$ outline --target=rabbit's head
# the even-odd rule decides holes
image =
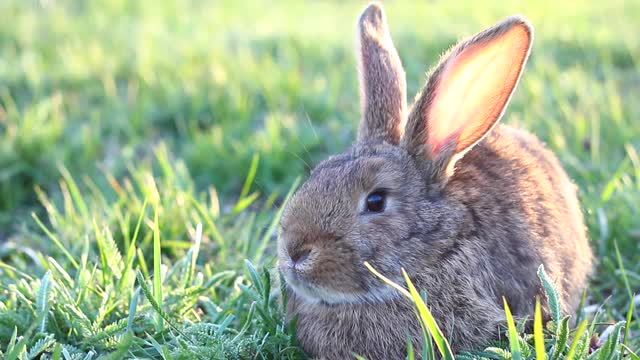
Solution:
[[[357,142],[350,150],[320,163],[307,180],[288,202],[282,217],[278,248],[279,266],[293,290],[307,300],[332,304],[381,301],[396,294],[363,267],[364,260],[385,274],[398,274],[401,267],[423,271],[426,258],[435,260],[429,266],[436,272],[439,265],[435,259],[451,247],[448,243],[459,230],[460,215],[448,202],[444,191],[457,161],[486,135],[499,120],[517,84],[529,54],[533,30],[522,17],[511,17],[453,47],[432,71],[424,88],[407,112],[405,73],[391,39],[381,4],[368,5],[358,21],[358,67],[361,91],[362,118],[359,125]]]

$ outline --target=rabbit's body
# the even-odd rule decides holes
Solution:
[[[501,124],[456,164],[457,169],[445,188],[432,194],[406,194],[425,197],[424,204],[415,208],[412,214],[403,214],[410,226],[390,242],[398,244],[394,255],[400,258],[417,288],[427,291],[429,308],[456,350],[470,349],[496,337],[499,325],[504,323],[502,296],[506,297],[515,316],[531,315],[537,294],[544,301],[536,271],[541,263],[552,279],[556,279],[565,313],[573,311],[584,287],[590,264],[590,254],[580,211],[574,187],[553,155],[533,135]],[[422,331],[410,300],[397,293],[381,301],[364,299],[360,302],[331,304],[324,302],[312,302],[290,290],[287,312],[298,317],[297,334],[303,347],[312,354],[320,354],[329,359],[349,358],[352,353],[366,354],[368,359],[387,359],[404,358],[407,335],[411,335],[415,348],[420,349],[422,344]],[[321,177],[324,169],[344,168],[345,162],[387,156],[392,162],[400,163],[396,148],[356,146],[352,151],[319,165],[312,177]],[[371,261],[374,267],[385,270],[387,275],[399,275],[399,268],[388,269],[369,258],[353,262]],[[338,186],[345,186],[335,174],[329,174]],[[401,164],[409,167],[404,173],[415,173],[410,164]],[[344,177],[353,178],[353,174],[349,173]],[[469,187],[470,181],[478,186]]]
[[[512,17],[453,48],[432,73],[422,93],[418,95],[410,112],[406,111],[404,73],[388,32],[380,4],[370,4],[360,19],[360,70],[364,111],[357,143],[348,151],[320,163],[287,204],[281,220],[281,231],[278,249],[279,266],[286,279],[289,293],[287,311],[289,318],[297,317],[297,334],[304,349],[314,356],[341,360],[355,353],[370,359],[404,359],[408,334],[417,349],[421,349],[423,333],[410,301],[363,266],[364,261],[399,284],[404,282],[399,269],[405,268],[417,288],[426,292],[430,309],[455,350],[470,349],[496,337],[504,320],[503,295],[516,316],[531,316],[536,296],[542,293],[536,270],[542,263],[557,285],[565,312],[574,310],[590,269],[591,256],[575,188],[556,159],[533,135],[510,127],[496,125],[516,85],[529,52],[532,37],[530,25],[520,17]]]

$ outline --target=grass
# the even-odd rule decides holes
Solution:
[[[363,5],[355,3],[286,1],[275,3],[184,1],[129,1],[11,0],[0,2],[0,12],[7,21],[0,22],[0,349],[3,358],[166,358],[304,358],[276,297],[279,290],[272,249],[279,211],[288,193],[317,161],[344,148],[353,140],[359,114],[353,47],[355,18]],[[640,3],[619,1],[575,4],[548,1],[521,3],[395,2],[387,5],[389,23],[408,75],[409,93],[415,93],[424,82],[424,71],[458,38],[481,29],[512,13],[524,13],[537,28],[532,58],[504,120],[534,132],[554,150],[578,186],[592,245],[599,261],[581,311],[569,321],[559,317],[542,332],[547,359],[584,358],[590,344],[608,349],[591,356],[604,359],[607,355],[636,359],[640,345],[639,301],[640,281],[640,103],[636,100],[640,91]],[[540,333],[530,334],[516,322],[521,358],[539,358]],[[513,335],[474,354],[492,359],[513,358]],[[600,343],[591,337],[610,333]]]

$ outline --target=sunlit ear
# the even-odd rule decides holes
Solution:
[[[413,155],[423,155],[432,160],[438,160],[443,166],[447,166],[450,159],[459,157],[484,137],[501,117],[517,84],[530,51],[533,31],[527,20],[521,17],[515,16],[506,19],[494,26],[457,45],[443,59],[433,72],[421,94],[419,94],[409,116],[403,144]]]
[[[400,59],[392,41],[386,21],[382,5],[378,3],[371,3],[364,11],[358,20],[358,68],[360,83],[362,118],[359,126],[358,141],[386,141],[393,144],[398,144],[403,132],[406,116],[406,86],[405,75]]]

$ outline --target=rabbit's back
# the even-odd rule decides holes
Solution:
[[[465,155],[456,165],[456,170],[445,190],[447,198],[468,210],[470,227],[485,250],[495,276],[496,295],[505,294],[512,302],[516,312],[525,315],[530,312],[540,284],[536,276],[536,268],[542,263],[558,288],[565,313],[574,310],[586,283],[591,264],[592,255],[589,247],[575,186],[562,168],[557,158],[534,136],[524,131],[499,124],[485,139]]]

